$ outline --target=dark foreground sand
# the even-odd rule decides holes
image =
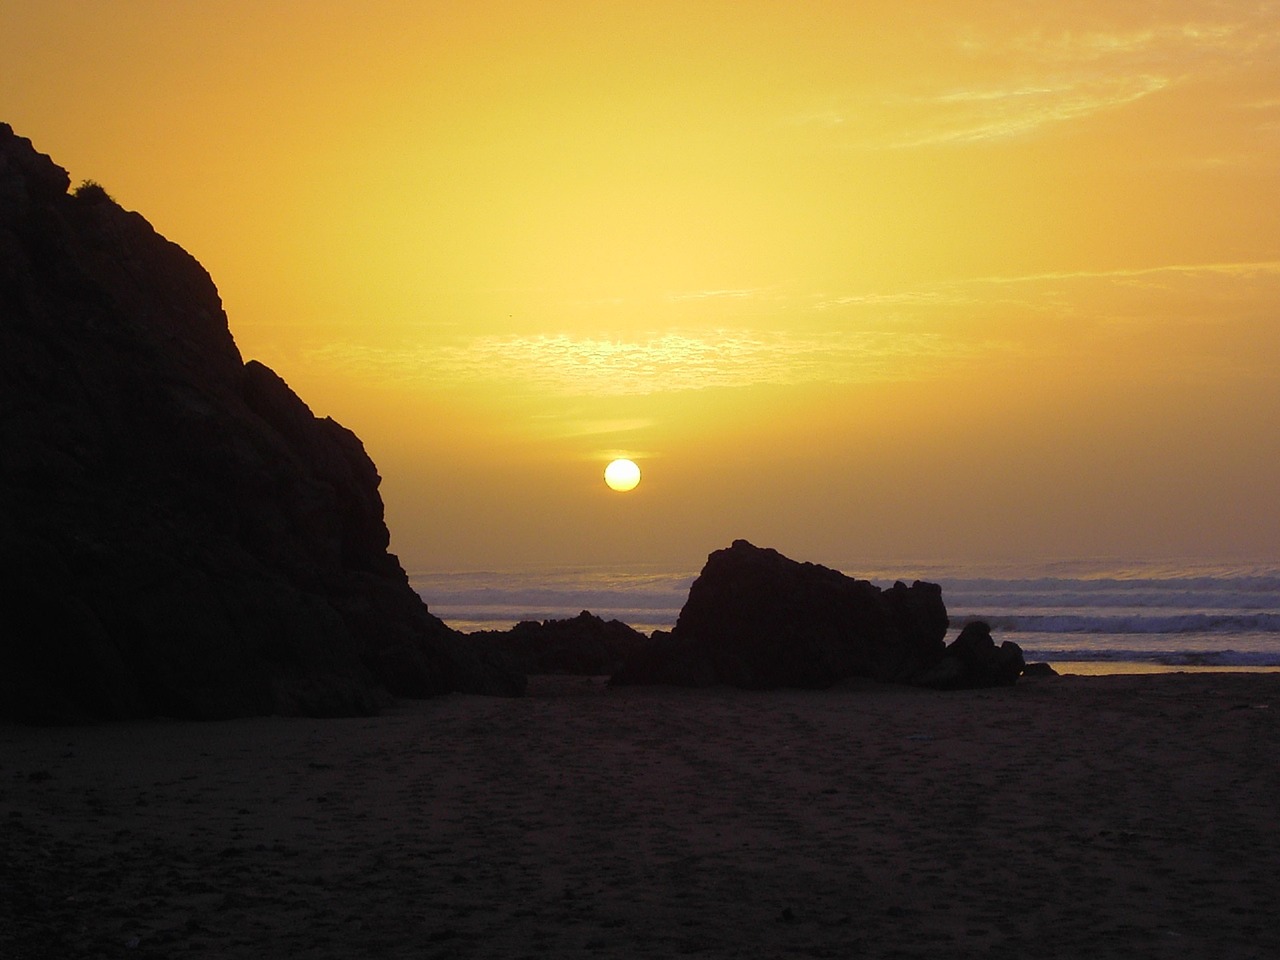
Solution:
[[[672,957],[1280,957],[1280,675],[1221,674],[1082,678],[1027,682],[1013,689],[948,694],[886,687],[775,693],[605,688],[600,680],[536,677],[525,700],[455,697],[405,705],[383,718],[333,721],[269,719],[203,724],[164,722],[51,729],[0,726],[0,957]]]

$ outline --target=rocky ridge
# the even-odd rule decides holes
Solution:
[[[651,646],[650,638],[617,619],[607,621],[585,609],[574,618],[521,621],[506,631],[477,631],[467,636],[493,644],[504,652],[519,669],[528,674],[573,674],[605,677],[618,671],[626,661],[641,654]]]

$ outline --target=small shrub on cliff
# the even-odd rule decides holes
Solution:
[[[84,180],[73,192],[74,198],[79,202],[88,205],[94,205],[115,202],[102,185],[92,180]]]

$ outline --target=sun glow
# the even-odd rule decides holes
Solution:
[[[620,492],[632,491],[639,483],[641,478],[641,472],[638,466],[630,459],[620,458],[609,463],[604,472],[605,483],[613,490]]]

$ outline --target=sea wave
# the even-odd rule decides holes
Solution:
[[[431,606],[483,608],[526,606],[530,608],[589,609],[599,607],[640,609],[679,609],[687,597],[694,576],[668,573],[618,574],[586,570],[444,573],[413,573],[409,581]]]
[[[953,618],[953,626],[979,620],[986,622],[994,631],[1021,633],[1143,635],[1164,634],[1280,634],[1280,613],[1182,613],[1154,616],[1141,615],[1075,614],[995,614],[990,616],[974,615]]]
[[[951,620],[950,640],[967,621],[982,620],[990,624],[1000,639],[1014,639],[1035,659],[1074,661],[1098,660],[1250,667],[1280,665],[1280,569],[1273,565],[1228,569],[1189,566],[1164,567],[1151,565],[1047,566],[1023,576],[962,569],[903,568],[874,571],[847,566],[847,573],[888,587],[896,580],[924,579],[941,584]],[[583,568],[411,573],[410,580],[433,612],[458,630],[506,629],[521,620],[565,619],[587,610],[605,619],[618,619],[645,633],[672,629],[696,576],[692,572],[655,568],[626,570]]]
[[[1147,587],[1095,589],[1080,589],[1074,586],[1057,589],[967,589],[953,585],[944,585],[944,596],[949,606],[980,607],[998,610],[1012,609],[1017,610],[1041,607],[1100,610],[1110,608],[1232,610],[1266,611],[1280,609],[1280,592],[1257,590],[1239,590],[1222,586],[1191,589],[1176,589]]]

